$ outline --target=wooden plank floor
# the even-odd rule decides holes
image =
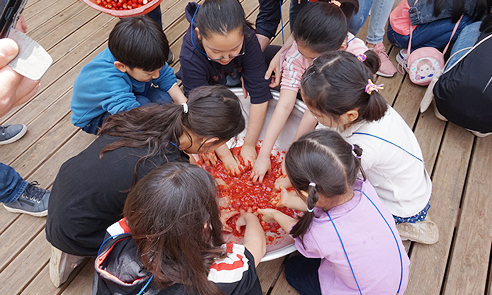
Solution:
[[[415,133],[422,148],[427,168],[433,179],[433,192],[430,215],[440,228],[440,240],[435,246],[404,242],[411,260],[410,281],[406,294],[492,294],[491,289],[492,200],[488,195],[492,188],[492,137],[477,138],[467,131],[451,123],[440,121],[433,115],[432,108],[422,115],[417,108],[426,88],[413,85],[405,75],[399,74],[392,78],[378,78],[378,83],[385,83],[383,94],[387,100],[402,116]],[[44,188],[50,188],[62,163],[82,150],[94,140],[94,136],[89,135],[72,126],[69,120],[70,110],[69,106],[73,82],[81,67],[106,47],[107,36],[118,19],[97,12],[78,0],[29,0],[24,14],[28,27],[28,35],[39,42],[53,57],[54,63],[42,80],[39,91],[33,100],[0,118],[0,124],[21,123],[28,125],[29,131],[20,141],[0,147],[0,162],[13,166],[27,181],[38,180]],[[93,272],[93,259],[81,265],[60,288],[55,288],[50,281],[48,271],[50,248],[44,233],[45,218],[37,218],[26,215],[12,214],[1,208],[0,213],[0,280],[4,282],[0,287],[0,294],[90,294]],[[164,0],[161,5],[163,24],[174,54],[178,58],[183,34],[189,25],[184,16],[184,8],[189,0]],[[259,264],[258,272],[264,294],[298,294],[286,283],[283,271],[284,258]],[[241,0],[249,21],[254,22],[258,13],[258,0]],[[288,19],[289,1],[285,1],[282,7],[286,38],[290,33]],[[391,48],[389,54],[394,63],[398,49]],[[272,42],[281,45],[281,33]],[[174,68],[179,70],[179,60],[175,60]],[[358,35],[365,37],[365,27]]]

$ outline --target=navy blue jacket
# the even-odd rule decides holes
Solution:
[[[234,58],[228,65],[222,65],[216,62],[208,60],[204,53],[205,51],[195,31],[193,31],[194,44],[198,47],[198,49],[192,44],[190,31],[195,29],[191,25],[184,37],[180,54],[180,61],[181,67],[176,76],[182,80],[185,96],[193,89],[200,86],[220,84],[231,87],[241,85],[240,77],[242,76],[244,81],[244,85],[250,96],[252,104],[259,104],[270,100],[272,97],[269,86],[270,81],[263,78],[267,69],[263,52],[262,52],[254,30],[246,26],[243,47],[245,54]],[[186,17],[190,23],[195,12],[198,8],[198,4],[193,2],[189,2],[185,10]]]

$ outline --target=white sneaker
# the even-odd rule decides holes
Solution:
[[[469,131],[473,134],[478,137],[484,137],[488,136],[492,134],[492,132],[488,133],[482,133],[480,132],[467,129]]]
[[[432,101],[432,102],[435,116],[439,119],[446,122],[447,120],[448,122],[447,118],[444,117],[439,111],[436,105],[435,100]]]
[[[407,58],[408,54],[407,53],[407,49],[401,49],[397,55],[396,56],[396,60],[398,64],[398,69],[401,73],[400,68],[405,71],[408,72],[407,62]],[[403,72],[402,74],[404,74]]]
[[[86,257],[72,255],[64,252],[53,246],[52,247],[51,255],[49,265],[49,270],[50,278],[55,287],[57,288],[65,282],[68,278],[74,269],[84,261]]]
[[[425,244],[432,244],[436,243],[439,239],[439,233],[437,225],[433,222],[429,220],[424,220],[424,221],[413,223],[405,223],[397,224],[396,227],[399,233],[402,240],[408,240]]]

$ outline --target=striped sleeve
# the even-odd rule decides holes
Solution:
[[[213,282],[220,289],[226,294],[262,294],[255,268],[254,259],[250,252],[242,245],[234,244],[227,244],[222,246],[225,250],[227,254],[223,259],[218,260],[210,266],[210,271],[208,276],[208,280]]]

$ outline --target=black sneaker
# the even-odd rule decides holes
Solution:
[[[16,141],[24,136],[27,131],[27,126],[26,126],[22,124],[16,124],[12,125],[0,125],[0,145],[8,144]]]
[[[20,197],[16,201],[9,203],[5,203],[3,204],[6,210],[10,212],[17,213],[23,213],[31,215],[38,217],[46,216],[48,212],[48,204],[50,193],[50,191],[36,186],[40,184],[36,181],[33,182],[29,183],[22,193]]]

